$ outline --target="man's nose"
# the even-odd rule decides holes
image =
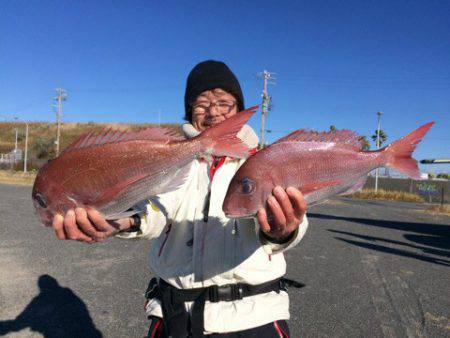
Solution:
[[[217,106],[218,105],[211,105],[208,110],[208,114],[211,116],[217,116],[221,115]]]

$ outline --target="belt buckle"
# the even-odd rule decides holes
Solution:
[[[243,289],[242,285],[238,284],[229,284],[220,286],[214,285],[209,287],[209,300],[212,302],[227,301],[231,301],[238,300],[243,298]]]
[[[280,290],[287,292],[288,290],[288,285],[284,280],[280,279],[279,282],[279,286]]]

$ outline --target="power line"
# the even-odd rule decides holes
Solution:
[[[282,78],[284,83],[291,83],[305,86],[361,88],[385,90],[389,89],[410,90],[420,90],[425,89],[434,90],[444,90],[450,88],[450,77],[446,76],[438,77],[440,76],[376,76],[354,75],[344,75],[336,76],[325,74],[297,74],[287,73]]]
[[[450,158],[445,158],[441,159],[424,159],[420,161],[420,163],[425,164],[446,164],[450,163]]]

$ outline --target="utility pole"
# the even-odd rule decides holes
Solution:
[[[276,80],[275,76],[274,78],[275,73],[272,73],[266,70],[262,70],[264,72],[257,74],[263,78],[262,107],[261,121],[260,138],[260,149],[264,148],[265,144],[265,121],[267,114],[270,109],[269,105],[270,103],[271,97],[268,95],[267,90],[267,84],[275,84],[275,82],[270,82],[269,79]]]
[[[56,88],[57,96],[52,99],[57,102],[57,104],[53,106],[57,108],[56,116],[57,118],[57,137],[55,142],[56,146],[56,156],[60,155],[59,154],[60,148],[60,128],[61,124],[62,108],[62,101],[66,101],[67,97],[67,91],[61,88],[58,88],[57,90]]]
[[[29,126],[28,122],[25,121],[26,125],[25,143],[25,147],[24,162],[24,170],[23,168],[24,173],[27,173],[27,162],[28,144],[28,140]]]
[[[378,119],[377,134],[377,142],[376,140],[377,149],[381,148],[380,147],[380,131],[381,123],[380,123],[382,112],[377,112]],[[376,169],[375,180],[375,193],[377,192],[378,188],[378,184],[379,168]]]

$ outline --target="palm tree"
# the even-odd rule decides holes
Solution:
[[[383,130],[380,129],[379,134],[379,147],[381,147],[382,143],[384,143],[387,139],[388,137]],[[378,130],[375,130],[374,136],[373,134],[371,137],[372,139],[376,144],[377,140]]]

